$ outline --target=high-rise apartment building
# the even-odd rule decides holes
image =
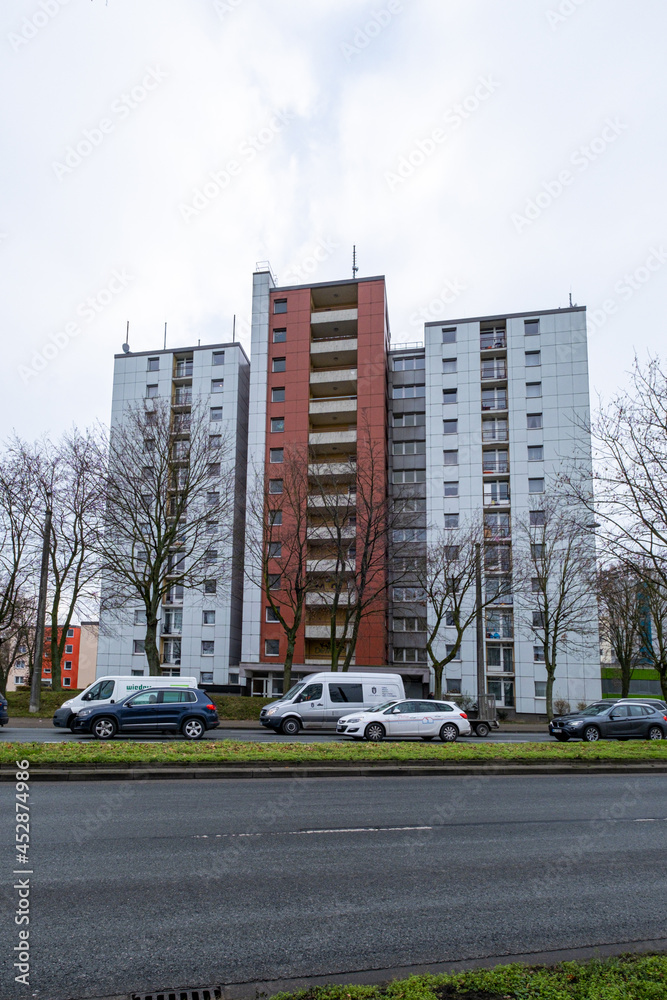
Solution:
[[[241,647],[241,629],[243,582],[243,514],[246,476],[249,364],[246,354],[237,342],[168,350],[115,355],[111,427],[112,434],[143,401],[166,400],[170,408],[172,425],[186,454],[192,408],[208,417],[210,438],[225,443],[225,460],[233,465],[234,525],[228,542],[217,542],[216,556],[228,569],[225,580],[200,590],[188,590],[179,585],[171,587],[164,600],[160,618],[159,635],[160,660],[163,674],[196,676],[202,683],[218,685],[237,684]],[[138,600],[120,613],[101,613],[96,676],[107,674],[143,675],[149,672],[144,651],[145,611]]]

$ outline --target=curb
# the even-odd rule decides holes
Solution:
[[[489,763],[410,765],[345,765],[335,764],[319,766],[305,765],[224,766],[212,764],[165,765],[121,764],[111,767],[103,765],[90,765],[86,767],[72,767],[62,764],[30,767],[30,781],[80,781],[204,779],[297,778],[472,776],[481,772],[491,776],[536,774],[543,775],[587,774],[592,775],[617,774],[667,774],[667,761],[638,763],[608,762],[591,763],[579,762],[552,764],[495,764]],[[0,771],[0,782],[14,782],[16,768],[10,770],[4,766]]]

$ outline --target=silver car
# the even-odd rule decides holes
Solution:
[[[386,738],[420,738],[426,741],[432,740],[438,735],[443,742],[455,742],[460,735],[470,735],[471,727],[466,714],[455,704],[431,700],[403,700],[387,702],[371,709],[351,713],[340,718],[336,730],[337,734],[347,736],[357,740],[365,739],[374,742],[380,742]]]

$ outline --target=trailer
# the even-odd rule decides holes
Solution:
[[[487,737],[492,730],[499,730],[499,723],[497,718],[496,701],[495,696],[487,695],[481,695],[476,702],[467,712],[468,718],[474,735],[480,737]]]

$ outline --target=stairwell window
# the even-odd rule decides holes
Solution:
[[[447,466],[458,466],[458,450],[445,450],[443,453],[444,465]]]
[[[285,421],[284,417],[279,417],[275,418],[271,418],[271,433],[279,433],[284,432],[285,428]]]
[[[224,391],[224,379],[212,379],[211,382],[211,393],[220,393]]]
[[[449,358],[443,359],[442,366],[443,374],[453,374],[457,372],[457,358]]]
[[[526,384],[526,397],[529,398],[542,397],[542,382],[531,382]]]
[[[459,485],[458,481],[456,482],[444,482],[444,497],[458,497],[459,493]]]
[[[528,413],[527,416],[527,429],[531,430],[534,429],[542,429],[543,425],[543,417],[542,413]]]
[[[527,367],[535,367],[541,365],[541,351],[533,351],[531,352],[525,352],[525,363]]]
[[[443,420],[443,434],[448,435],[457,434],[458,426],[458,422],[455,418],[454,420]]]
[[[459,526],[459,514],[458,513],[454,514],[444,514],[444,527],[447,529],[457,529]]]
[[[533,319],[529,320],[524,320],[524,331],[526,336],[539,335],[540,331],[539,323],[539,319]]]
[[[278,639],[265,639],[265,655],[270,656],[276,656],[276,657],[280,655],[280,644]]]
[[[270,448],[270,464],[279,464],[283,463],[284,459],[284,448]]]
[[[543,494],[545,491],[545,482],[544,478],[529,478],[528,482],[529,484],[529,494]]]
[[[286,372],[286,357],[278,357],[273,359],[272,366],[272,371],[275,373]]]
[[[394,386],[392,390],[392,398],[396,399],[421,397],[425,396],[425,384],[412,384],[414,385]]]
[[[224,365],[225,359],[225,352],[224,351],[220,352],[212,352],[212,365],[217,366]]]
[[[274,300],[274,314],[281,314],[287,312],[287,299],[285,298],[283,299],[278,299]]]
[[[279,343],[286,342],[287,336],[286,337],[287,332],[285,328],[281,329],[273,329],[273,343]]]
[[[538,461],[542,461],[544,457],[544,451],[543,446],[528,446],[527,450],[528,454],[528,461],[531,462]]]
[[[152,358],[148,358],[147,365],[147,371],[159,371],[159,357],[154,357]]]
[[[285,401],[285,387],[277,387],[271,389],[271,402],[281,402]]]
[[[402,484],[424,482],[426,481],[426,474],[425,470],[395,470],[392,475],[392,480],[394,484]]]
[[[146,398],[156,398],[158,395],[158,384],[150,384],[146,386]]]
[[[457,400],[457,389],[444,389],[443,392],[443,404],[445,405],[456,404]]]
[[[442,328],[442,344],[452,344],[456,342],[457,327],[449,327],[447,328]]]
[[[223,413],[222,407],[210,407],[210,418],[211,422],[215,422],[222,421],[222,417]]]
[[[283,479],[271,479],[269,482],[269,494],[283,494]]]
[[[215,644],[213,640],[201,640],[201,656],[213,656],[214,652]]]

